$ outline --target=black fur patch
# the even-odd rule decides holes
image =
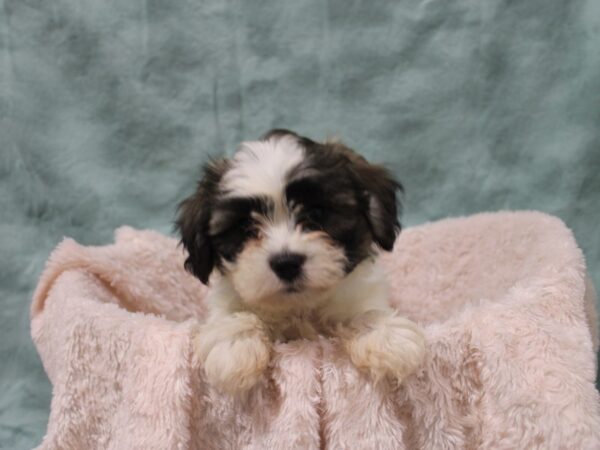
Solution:
[[[225,159],[207,164],[203,169],[203,175],[197,186],[196,192],[179,204],[176,226],[181,236],[181,242],[187,250],[189,255],[185,262],[185,268],[197,277],[205,284],[218,259],[218,255],[213,246],[209,234],[209,225],[215,199],[219,190],[219,184],[223,175],[230,165]]]
[[[306,151],[306,160],[290,173],[286,194],[288,201],[297,202],[303,205],[299,219],[304,228],[322,230],[343,248],[348,260],[347,271],[351,271],[359,262],[369,256],[371,243],[374,242],[385,250],[391,250],[400,227],[397,217],[398,210],[397,206],[396,191],[402,187],[383,167],[373,165],[341,143],[318,143],[300,136],[299,141]]]
[[[259,197],[237,197],[222,199],[216,202],[213,208],[211,223],[209,229],[210,238],[214,249],[219,257],[218,264],[222,258],[230,262],[234,261],[236,256],[242,249],[245,242],[249,239],[256,238],[258,231],[257,225],[252,217],[252,213],[255,212],[264,216],[270,215],[273,208],[271,199]]]

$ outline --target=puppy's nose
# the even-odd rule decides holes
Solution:
[[[306,259],[305,255],[297,253],[286,252],[273,255],[269,260],[270,266],[275,274],[282,280],[286,282],[292,282],[299,276],[302,270],[302,266]]]

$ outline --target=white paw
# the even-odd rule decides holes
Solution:
[[[239,313],[202,326],[195,340],[195,349],[203,365],[207,381],[219,390],[233,394],[246,392],[257,383],[268,366],[270,359],[270,345],[261,321],[255,316],[247,313]]]
[[[354,365],[359,368],[368,371],[377,382],[387,376],[391,376],[399,382],[416,370],[423,362],[426,350],[425,339],[419,327],[413,322],[405,318],[392,314],[377,313],[365,315],[353,328],[353,334],[345,342],[347,350]]]

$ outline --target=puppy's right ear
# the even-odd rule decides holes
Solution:
[[[215,265],[217,256],[212,247],[209,234],[209,225],[212,207],[218,188],[219,183],[227,167],[227,160],[221,160],[205,165],[203,171],[203,175],[194,194],[180,203],[178,210],[178,217],[176,221],[176,227],[180,234],[182,243],[189,255],[185,262],[185,269],[206,284]]]

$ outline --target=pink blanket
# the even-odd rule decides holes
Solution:
[[[277,345],[267,380],[242,401],[222,395],[203,382],[201,367],[192,352],[191,338],[206,312],[202,302],[206,289],[182,269],[184,256],[174,239],[149,231],[119,228],[113,245],[86,248],[66,238],[52,254],[34,295],[31,313],[32,335],[54,389],[48,428],[40,449],[512,449],[600,449],[600,399],[594,384],[598,343],[593,288],[587,280],[584,259],[571,233],[559,219],[535,212],[503,212],[435,222],[405,230],[384,262],[391,280],[392,304],[403,314],[423,326],[429,343],[426,364],[399,387],[383,384],[375,386],[351,365],[335,340],[297,341]]]

